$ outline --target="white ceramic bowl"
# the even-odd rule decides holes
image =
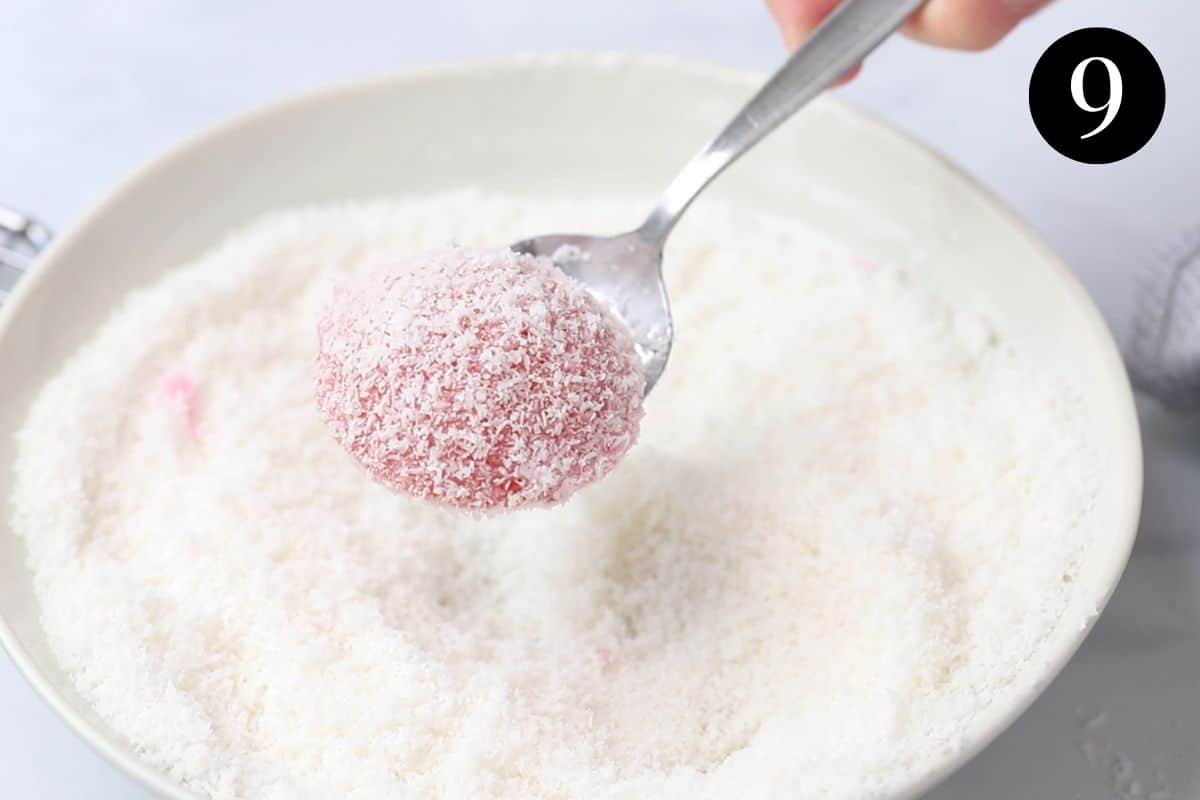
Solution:
[[[327,90],[251,113],[194,138],[135,174],[54,243],[0,312],[0,499],[10,495],[14,437],[36,389],[86,340],[127,290],[155,280],[163,270],[197,256],[227,233],[267,209],[473,184],[526,193],[548,190],[637,194],[646,202],[629,210],[631,227],[676,170],[758,85],[759,76],[645,58],[581,56],[514,60],[428,70]],[[1128,378],[1106,326],[1073,276],[1041,240],[986,191],[916,142],[829,99],[802,112],[719,180],[712,190],[745,207],[803,218],[877,256],[918,270],[957,303],[989,312],[1005,338],[1085,390],[1087,424],[1104,451],[1105,489],[1091,518],[1091,544],[1063,622],[1017,680],[1013,700],[984,710],[968,734],[968,746],[909,785],[896,787],[895,798],[909,798],[926,790],[985,746],[1030,704],[1075,652],[1117,583],[1134,541],[1141,494],[1141,450]],[[137,758],[77,696],[46,647],[23,548],[0,513],[0,638],[36,690],[98,751],[162,797],[183,800],[188,793]]]

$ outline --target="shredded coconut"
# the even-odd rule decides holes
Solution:
[[[954,310],[896,267],[864,258],[788,222],[701,204],[674,235],[665,263],[679,334],[671,365],[647,402],[640,442],[610,475],[557,508],[477,519],[394,493],[370,481],[328,434],[312,398],[316,322],[334,283],[447,241],[489,246],[547,229],[617,229],[633,205],[459,192],[402,201],[275,213],[129,299],[41,392],[21,433],[13,519],[28,548],[48,640],[78,691],[137,752],[200,796],[219,800],[548,799],[870,798],[939,766],[975,729],[977,714],[1028,685],[1027,666],[1066,608],[1099,482],[1070,391],[970,312]]]
[[[574,280],[546,260],[512,251],[450,247],[417,256],[398,266],[376,270],[342,286],[318,325],[317,402],[336,439],[377,479],[387,485],[435,502],[477,511],[555,504],[609,472],[636,440],[646,379],[628,329]]]

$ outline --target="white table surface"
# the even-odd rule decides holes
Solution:
[[[35,211],[53,226],[64,227],[119,178],[186,134],[264,101],[325,83],[427,63],[514,52],[584,49],[649,51],[767,70],[780,60],[783,52],[760,0],[338,0],[122,0],[6,0],[0,10],[0,76],[5,111],[0,126],[0,200]],[[983,179],[1037,226],[1074,267],[1121,339],[1127,334],[1137,269],[1185,236],[1200,236],[1200,156],[1192,152],[1200,137],[1198,100],[1200,5],[1188,0],[1062,0],[996,48],[982,56],[944,53],[897,41],[885,46],[844,96],[915,133]],[[1146,503],[1136,555],[1115,597],[1082,651],[1028,714],[981,756],[929,796],[929,800],[1200,800],[1200,428],[1200,422],[1175,420],[1142,403],[1146,447]],[[1096,24],[1120,28],[1138,37],[1157,55],[1168,80],[1168,111],[1158,135],[1143,152],[1117,165],[1089,167],[1060,158],[1039,139],[1026,110],[1026,84],[1036,57],[1061,33]],[[0,657],[0,796],[17,800],[146,800],[147,796],[91,752],[32,693],[6,658]]]

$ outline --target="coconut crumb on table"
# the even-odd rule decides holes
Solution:
[[[983,709],[1024,690],[1028,669],[1080,582],[1068,582],[1087,543],[1087,518],[1099,485],[1071,391],[970,313],[954,309],[891,265],[856,269],[856,254],[788,222],[701,204],[677,230],[666,264],[679,336],[670,367],[647,404],[639,443],[610,475],[558,507],[479,519],[395,494],[370,480],[328,434],[313,401],[315,326],[333,285],[451,240],[478,245],[513,240],[532,230],[617,228],[630,205],[459,192],[380,203],[272,214],[128,300],[41,392],[20,435],[13,522],[27,545],[49,644],[80,694],[145,759],[201,797],[225,800],[632,798],[870,798],[927,771],[972,734]],[[190,376],[203,412],[201,447],[163,426],[163,392],[191,396],[171,374]]]

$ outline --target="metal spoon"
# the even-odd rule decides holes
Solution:
[[[661,266],[663,248],[668,235],[695,197],[725,168],[812,99],[836,82],[902,24],[925,0],[846,0],[805,42],[711,142],[682,169],[643,224],[632,232],[610,237],[554,234],[522,240],[510,246],[514,251],[552,258],[563,271],[577,279],[630,326],[645,373],[647,394],[653,388],[665,368],[672,346],[673,328]]]
[[[32,218],[20,212],[0,205],[0,304],[4,301],[8,293],[12,291],[19,277],[29,266],[35,257],[49,242],[52,236],[49,230]]]

